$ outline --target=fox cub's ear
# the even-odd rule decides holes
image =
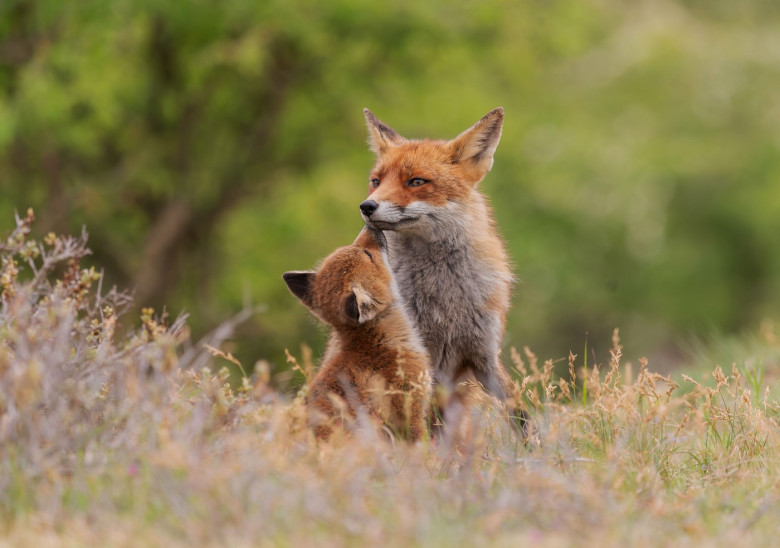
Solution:
[[[489,171],[493,163],[493,156],[501,136],[504,115],[503,108],[499,107],[491,111],[473,126],[462,133],[450,142],[453,159],[456,163],[464,162],[470,160],[475,163],[483,175]]]
[[[367,107],[364,111],[369,131],[369,144],[372,151],[376,154],[380,154],[390,147],[401,143],[405,140],[397,132],[379,120]]]
[[[312,290],[314,285],[314,281],[316,273],[312,271],[291,271],[283,274],[283,278],[291,292],[305,305],[310,308],[312,307]]]
[[[348,318],[357,323],[362,324],[375,318],[376,316],[384,307],[366,291],[360,285],[355,285],[351,293],[347,298],[345,304],[345,311]]]

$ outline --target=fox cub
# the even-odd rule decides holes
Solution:
[[[352,245],[337,249],[323,261],[317,271],[296,271],[284,273],[283,277],[290,290],[316,317],[333,327],[320,369],[312,381],[306,402],[317,438],[328,439],[334,427],[356,418],[361,411],[392,430],[397,435],[416,442],[426,431],[426,414],[431,388],[428,354],[404,309],[387,261],[386,241],[381,231],[364,228]]]
[[[498,107],[451,141],[405,139],[365,109],[369,132],[369,143],[377,158],[369,177],[369,196],[360,206],[362,217],[368,226],[385,231],[391,267],[407,309],[429,353],[434,381],[451,390],[470,373],[491,393],[502,401],[513,394],[513,382],[499,359],[513,277],[504,244],[497,231],[491,208],[477,186],[493,165],[493,156],[501,136],[504,112]],[[515,415],[519,427],[524,421],[524,415],[519,410]]]

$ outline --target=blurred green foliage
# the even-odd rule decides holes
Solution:
[[[425,0],[370,4],[353,0],[96,1],[6,0],[0,4],[0,218],[10,220],[13,209],[36,208],[40,230],[77,231],[86,224],[95,258],[115,284],[136,288],[138,305],[190,311],[196,332],[212,327],[248,302],[266,305],[244,329],[235,350],[245,364],[264,357],[283,370],[285,346],[295,351],[302,340],[319,348],[323,334],[281,283],[282,271],[310,267],[335,247],[350,242],[361,227],[357,206],[367,191],[366,176],[373,160],[365,145],[364,106],[407,137],[451,138],[497,105],[506,108],[505,128],[492,171],[481,186],[493,203],[519,279],[508,323],[507,345],[529,345],[541,356],[560,357],[582,348],[586,334],[605,350],[615,325],[635,352],[673,357],[680,338],[714,328],[729,332],[752,326],[780,310],[780,101],[780,10],[772,2],[592,0],[453,2]]]

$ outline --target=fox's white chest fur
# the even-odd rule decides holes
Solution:
[[[470,224],[465,209],[455,204],[451,204],[436,214],[431,214],[426,222],[416,230],[407,232],[387,232],[390,262],[400,292],[408,312],[420,333],[430,355],[433,375],[436,381],[451,386],[466,369],[473,369],[478,378],[492,377],[490,370],[496,367],[503,331],[504,317],[509,304],[509,290],[511,279],[506,265],[497,265],[483,250],[476,248],[474,234],[469,231]],[[496,237],[494,242],[482,242],[502,246]]]

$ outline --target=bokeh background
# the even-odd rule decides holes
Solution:
[[[505,127],[492,170],[481,187],[491,200],[518,277],[505,345],[530,347],[542,358],[559,358],[588,349],[604,359],[613,327],[619,327],[628,358],[647,354],[660,370],[684,363],[686,345],[698,336],[755,330],[763,319],[780,317],[780,8],[772,1],[680,0],[443,1],[271,0],[174,1],[170,0],[1,0],[0,5],[0,218],[4,233],[12,227],[14,210],[36,209],[38,233],[89,231],[94,264],[104,268],[108,282],[135,290],[137,305],[188,313],[196,337],[250,304],[262,307],[238,332],[230,348],[247,365],[266,358],[284,381],[285,347],[296,353],[303,342],[320,351],[325,335],[283,286],[283,271],[310,267],[336,247],[350,242],[362,225],[357,206],[365,195],[372,157],[365,144],[364,106],[407,137],[452,138],[497,105],[506,108]]]

